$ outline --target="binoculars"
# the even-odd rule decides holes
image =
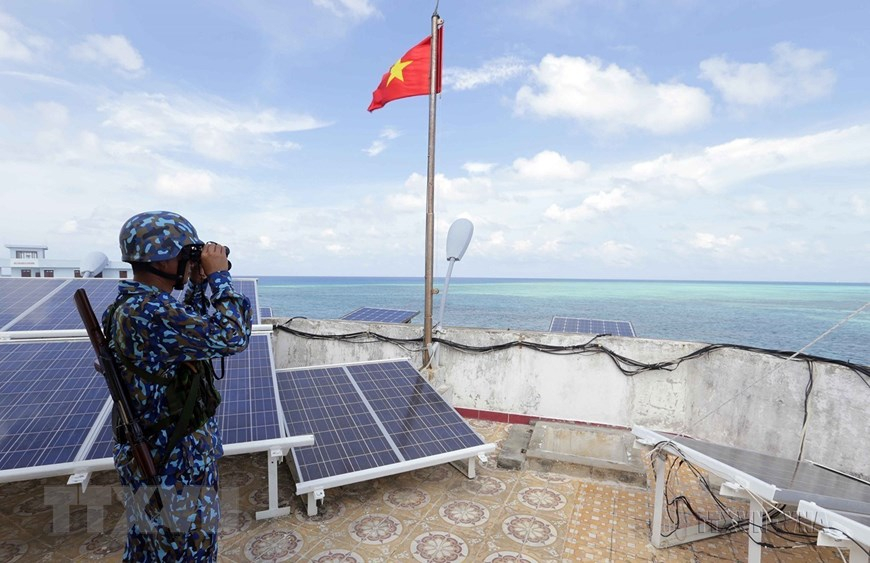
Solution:
[[[203,244],[190,244],[184,246],[181,251],[180,256],[183,259],[196,263],[200,262],[202,251],[205,245]],[[229,247],[223,246],[226,256],[228,257],[230,253]],[[228,261],[228,271],[232,266],[231,262]]]

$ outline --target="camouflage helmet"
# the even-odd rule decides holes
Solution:
[[[119,236],[119,240],[122,260],[126,262],[141,262],[148,263],[169,260],[177,256],[185,245],[192,244],[202,244],[193,225],[185,218],[175,213],[166,211],[151,211],[137,214],[126,221],[122,227]]]

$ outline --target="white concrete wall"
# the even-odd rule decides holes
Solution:
[[[727,348],[684,362],[673,371],[658,370],[627,377],[603,353],[552,355],[521,347],[490,353],[468,353],[442,345],[439,364],[431,373],[432,384],[450,386],[453,406],[628,427],[639,425],[794,459],[798,454],[804,409],[803,402],[809,374],[806,362],[781,360],[768,355]],[[814,363],[814,384],[809,403],[809,420],[803,458],[866,477],[870,476],[870,451],[866,420],[870,407],[870,389],[854,371],[828,362]],[[332,340],[312,340],[276,330],[273,342],[277,368],[336,364],[408,356],[417,366],[423,362],[416,343],[405,348],[385,342],[351,343]],[[573,345],[587,342],[590,336],[526,331],[448,328],[441,338],[472,346],[487,346],[519,340],[556,345]],[[700,348],[704,344],[634,338],[602,337],[594,342],[625,357],[647,364],[675,360]],[[294,319],[289,327],[303,332],[317,334],[343,334],[369,331],[396,338],[413,338],[423,334],[420,326]]]

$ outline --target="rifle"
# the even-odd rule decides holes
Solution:
[[[149,484],[156,484],[155,478],[157,473],[154,461],[140,425],[138,421],[133,415],[126,387],[121,380],[107,341],[94,313],[85,290],[81,288],[75,291],[74,296],[75,305],[83,322],[92,345],[97,356],[95,367],[105,378],[116,410],[119,416],[124,434],[130,443],[134,459]]]

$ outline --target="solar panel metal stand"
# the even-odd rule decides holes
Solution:
[[[655,485],[653,520],[651,527],[651,542],[658,550],[710,538],[733,532],[721,532],[711,530],[703,523],[676,529],[664,535],[662,526],[665,507],[665,487],[667,476],[666,460],[667,456],[660,454],[654,459]]]
[[[651,542],[655,548],[666,548],[736,532],[740,530],[722,531],[710,530],[703,522],[671,531],[666,537],[662,532],[663,517],[665,509],[665,487],[667,478],[666,455],[661,452],[654,461],[655,481],[654,511],[651,529]],[[759,489],[776,488],[769,484],[747,476],[755,482],[751,484],[747,481],[742,483],[725,482],[721,485],[720,495],[749,500],[750,517],[748,531],[748,563],[761,563],[761,543],[765,511],[755,494],[746,494],[745,489]],[[642,427],[635,427],[631,430],[638,438],[638,443],[653,446],[664,437]],[[715,473],[716,468],[726,466],[717,460],[695,453],[690,461]],[[704,458],[700,464],[697,456]],[[772,491],[766,496],[772,497]]]
[[[775,523],[779,518],[767,516],[766,506],[782,505],[799,507],[811,499],[816,499],[830,511],[839,512],[831,519],[854,531],[853,537],[864,537],[870,545],[870,527],[860,522],[870,521],[870,495],[866,484],[846,475],[839,475],[814,463],[781,458],[730,446],[724,446],[684,437],[665,435],[636,425],[631,429],[640,444],[659,448],[653,465],[656,477],[654,510],[650,542],[657,548],[666,547],[740,530],[748,533],[748,562],[760,563],[762,553],[762,533],[766,522]],[[721,479],[719,495],[749,501],[749,513],[748,530],[742,527],[721,532],[707,530],[704,524],[673,530],[666,536],[662,534],[662,523],[666,508],[665,503],[667,472],[665,459],[670,456],[680,458],[700,469]],[[858,561],[867,562],[862,539],[852,552]],[[828,525],[825,516],[814,516],[808,512],[809,516],[800,515],[824,527]],[[843,539],[829,533],[822,541],[838,542]]]
[[[854,542],[837,530],[831,529],[823,529],[819,531],[817,539],[817,545],[827,547],[834,547],[841,550],[847,550],[849,553],[849,563],[868,563],[868,556],[857,542]]]
[[[849,550],[849,563],[868,563],[868,556],[866,551],[870,546],[870,525],[863,524],[843,514],[821,507],[815,503],[802,500],[798,505],[797,513],[800,518],[810,521],[822,527],[817,536],[817,545],[836,548],[842,550]]]
[[[416,368],[405,358],[387,360],[375,360],[326,366],[277,369],[280,401],[290,431],[315,433],[318,443],[314,448],[295,448],[287,461],[296,483],[296,495],[306,497],[307,514],[314,516],[325,497],[326,490],[452,462],[468,477],[473,478],[476,472],[475,458],[495,449],[495,444],[487,444]]]
[[[289,507],[278,507],[278,493],[277,472],[278,464],[290,450],[284,450],[280,448],[272,448],[267,452],[268,460],[268,493],[269,509],[255,512],[255,519],[259,520],[263,519],[289,515],[292,509]],[[313,437],[311,441],[313,444]]]

